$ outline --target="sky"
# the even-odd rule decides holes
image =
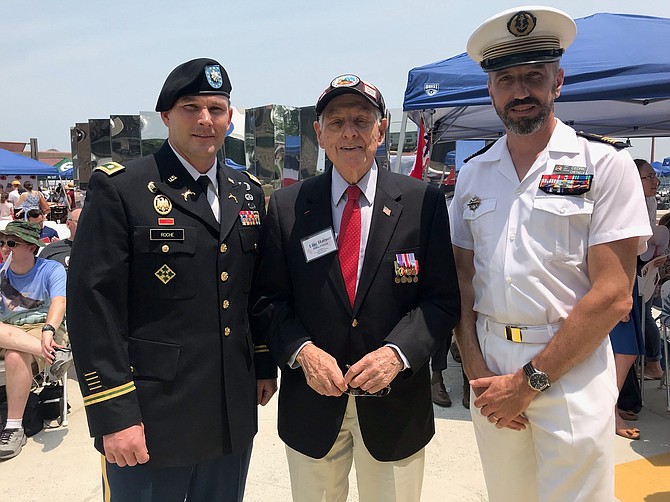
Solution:
[[[383,92],[388,108],[401,108],[409,69],[463,53],[470,33],[484,20],[502,10],[522,5],[524,1],[496,0],[339,0],[331,3],[318,0],[222,0],[198,3],[181,0],[59,0],[3,0],[0,33],[0,141],[26,141],[37,137],[39,149],[70,150],[69,127],[92,118],[105,118],[112,114],[132,114],[153,109],[164,80],[172,69],[186,60],[202,57],[217,59],[227,70],[233,85],[232,104],[243,109],[270,104],[310,106],[336,75],[353,73],[376,85]],[[574,18],[601,12],[626,13],[670,17],[670,0],[562,0],[541,3],[564,10]],[[633,139],[632,156],[649,158],[649,139]],[[670,156],[670,137],[656,140],[655,160]]]

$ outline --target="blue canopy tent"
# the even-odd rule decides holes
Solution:
[[[600,13],[576,20],[577,38],[567,50],[561,64],[565,69],[565,82],[555,108],[557,117],[578,130],[618,137],[639,137],[670,136],[670,52],[667,47],[670,30],[670,19],[635,15]],[[433,143],[441,138],[453,140],[464,139],[495,139],[504,134],[504,128],[491,105],[487,89],[487,75],[464,53],[454,57],[410,70],[403,108],[417,125],[423,119],[426,129],[433,133]]]
[[[0,175],[15,175],[28,176],[32,175],[41,176],[59,176],[59,170],[55,166],[51,166],[33,159],[16,154],[0,148]]]
[[[670,165],[666,166],[664,166],[661,162],[657,161],[650,164],[654,170],[656,172],[657,176],[662,177],[670,176]]]

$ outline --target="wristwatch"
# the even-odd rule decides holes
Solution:
[[[51,325],[50,324],[45,324],[42,328],[41,330],[42,332],[47,331],[51,331],[55,334],[56,333],[56,329]]]
[[[530,387],[534,390],[539,391],[544,391],[550,387],[550,383],[548,375],[545,373],[536,369],[530,361],[527,364],[523,366],[523,369],[528,378],[528,383]]]

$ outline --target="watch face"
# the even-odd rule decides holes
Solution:
[[[544,373],[538,372],[540,373],[535,373],[530,376],[529,379],[530,386],[534,389],[541,391],[549,387],[549,381],[548,376]]]

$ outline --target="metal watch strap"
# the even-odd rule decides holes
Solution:
[[[45,324],[42,328],[41,330],[42,332],[47,331],[51,331],[54,333],[56,333],[56,328],[49,324]]]

